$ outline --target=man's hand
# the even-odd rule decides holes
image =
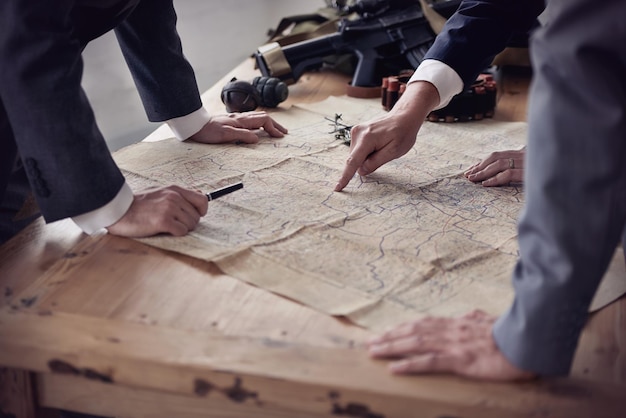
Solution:
[[[519,183],[523,182],[524,170],[525,148],[518,150],[510,150],[499,152],[493,152],[484,160],[470,167],[464,174],[467,179],[475,183],[482,182],[481,184],[488,187],[493,186],[507,185],[510,183]]]
[[[341,176],[334,190],[339,191],[343,190],[357,172],[362,176],[372,173],[382,165],[407,153],[415,143],[417,134],[426,116],[439,102],[439,95],[436,89],[432,84],[422,81],[418,81],[408,85],[405,92],[389,113],[378,119],[353,126],[351,133],[350,153]]]
[[[452,373],[478,379],[503,381],[524,380],[535,378],[534,374],[520,369],[511,364],[498,349],[492,336],[492,329],[496,318],[481,311],[475,311],[460,318],[426,318],[401,325],[369,341],[368,348],[371,356],[377,358],[397,358],[388,366],[392,372],[400,374],[421,373]]]
[[[204,126],[201,130],[189,138],[197,142],[210,144],[240,142],[252,144],[259,142],[259,137],[254,130],[263,129],[266,133],[272,137],[282,137],[287,133],[287,129],[282,126],[271,118],[266,112],[247,112],[245,113],[235,113],[212,116],[210,120]]]
[[[208,205],[208,200],[205,194],[175,186],[169,186],[161,188],[151,189],[135,194],[133,202],[124,216],[114,224],[106,228],[111,234],[129,237],[145,237],[163,233],[168,233],[175,236],[183,236],[195,228],[201,217],[207,213]]]

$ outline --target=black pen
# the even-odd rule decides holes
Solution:
[[[221,197],[225,195],[233,192],[242,188],[243,188],[243,183],[239,182],[213,191],[208,193],[206,195],[209,201],[211,201],[217,198]]]

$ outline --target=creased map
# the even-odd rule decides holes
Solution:
[[[256,145],[207,145],[171,140],[133,145],[117,152],[115,158],[134,190],[153,185],[177,184],[207,191],[242,180],[245,188],[210,203],[209,212],[190,235],[180,238],[161,236],[141,240],[151,245],[214,262],[226,273],[333,315],[345,316],[358,324],[376,330],[424,315],[459,315],[477,307],[498,315],[509,306],[514,294],[509,279],[517,257],[516,222],[523,203],[523,193],[520,187],[487,188],[467,182],[462,171],[495,150],[519,148],[525,144],[526,124],[488,120],[462,124],[424,123],[412,151],[368,176],[354,179],[343,192],[332,192],[350,149],[332,133],[334,116],[340,113],[342,122],[351,125],[383,114],[378,101],[333,97],[319,103],[274,111],[271,116],[290,130],[283,139],[264,138]]]

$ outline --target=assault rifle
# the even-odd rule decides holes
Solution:
[[[254,55],[259,69],[264,76],[276,77],[289,84],[295,83],[305,71],[318,69],[325,63],[325,58],[333,55],[354,54],[357,60],[351,86],[356,87],[379,87],[383,77],[398,73],[406,69],[415,69],[421,62],[425,54],[432,44],[436,36],[425,17],[418,0],[357,0],[353,5],[345,7],[336,33],[331,34],[281,47],[278,43],[272,43],[261,46]],[[431,4],[434,10],[447,18],[455,11],[461,1],[449,0]]]

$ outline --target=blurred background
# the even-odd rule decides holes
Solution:
[[[195,70],[200,92],[204,92],[237,65],[247,58],[268,39],[268,30],[276,27],[282,17],[313,12],[326,5],[323,0],[178,0],[174,2],[178,15],[178,29],[183,45],[183,51]],[[97,121],[111,151],[139,141],[160,125],[148,122],[139,97],[114,35],[110,32],[89,44],[84,53],[85,68],[83,86],[94,109]]]

